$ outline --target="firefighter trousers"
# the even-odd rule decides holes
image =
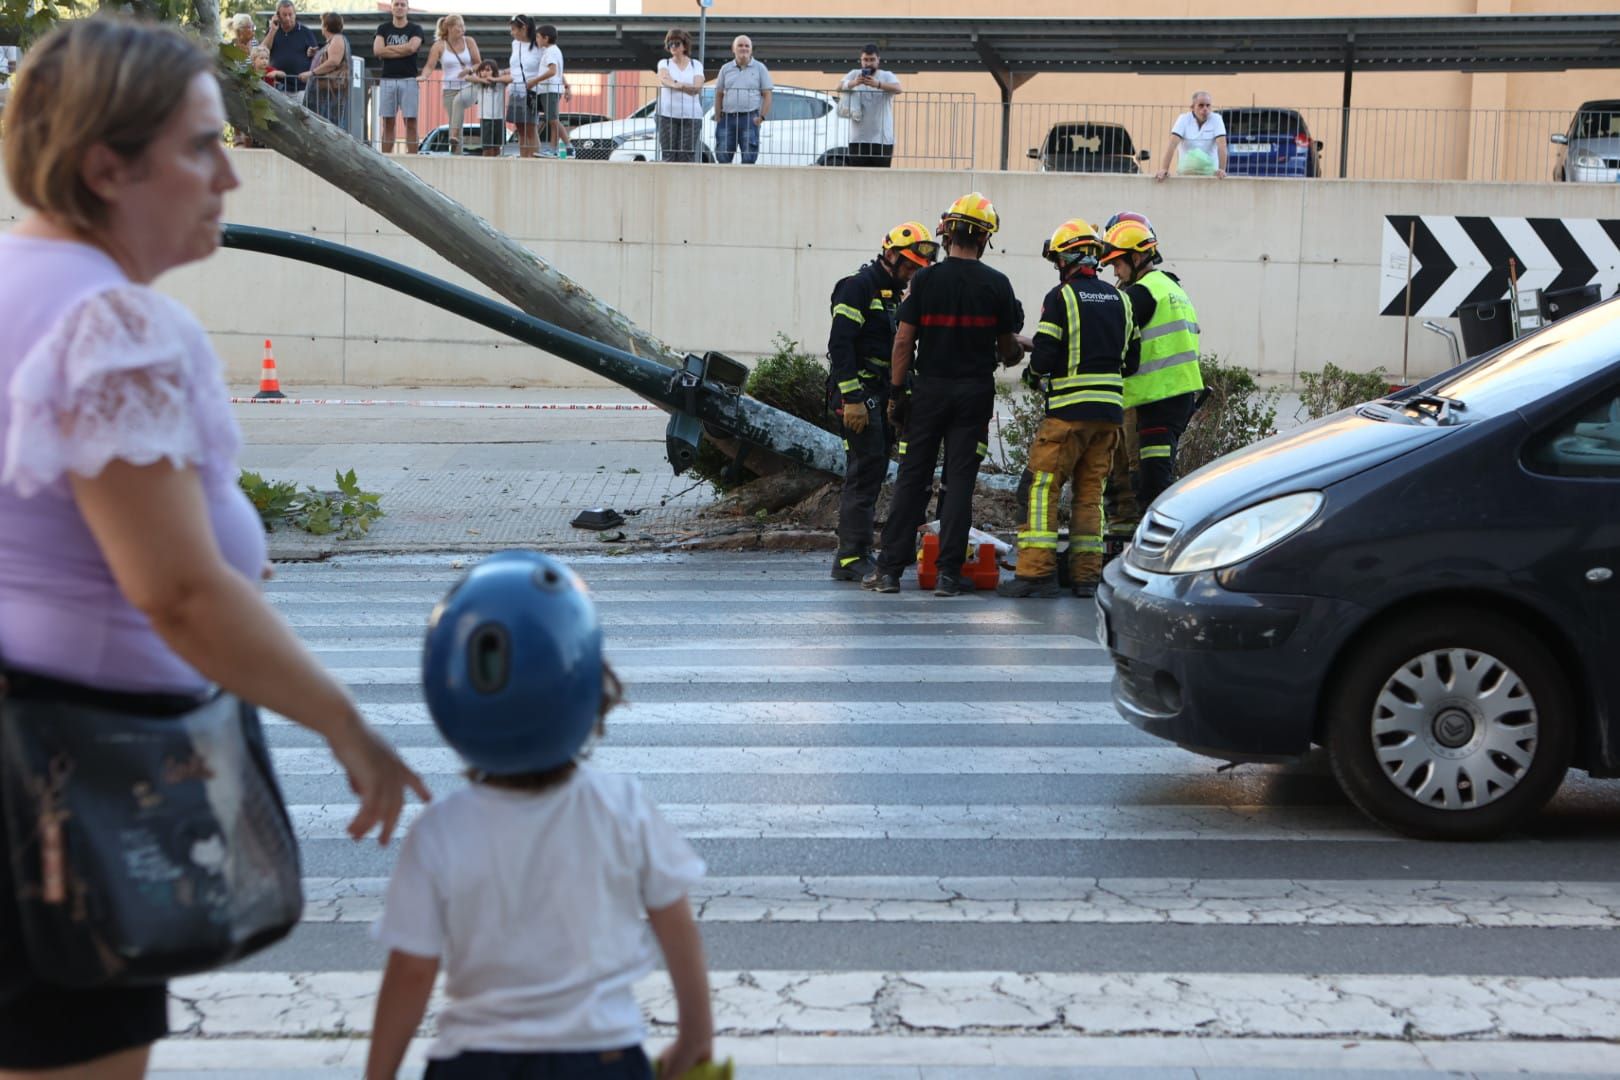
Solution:
[[[1105,506],[1109,531],[1131,532],[1140,518],[1136,489],[1139,466],[1139,451],[1137,437],[1137,410],[1132,408],[1125,411],[1125,418],[1116,450],[1112,458],[1105,491]]]
[[[1018,534],[1017,577],[1029,579],[1051,578],[1057,570],[1058,516],[1060,499],[1065,483],[1072,483],[1069,541],[1069,570],[1075,584],[1099,581],[1103,562],[1103,491],[1120,437],[1120,425],[1107,421],[1065,420],[1048,416],[1039,426],[1029,453],[1029,468],[1032,478],[1024,504],[1025,521]]]
[[[837,565],[843,566],[871,556],[875,507],[887,471],[889,444],[883,399],[875,398],[868,402],[869,420],[867,427],[859,433],[843,428],[843,443],[846,453],[846,470],[839,505]]]
[[[1140,459],[1136,492],[1138,508],[1144,512],[1175,480],[1176,452],[1192,416],[1197,398],[1196,392],[1190,392],[1137,406],[1137,437]]]
[[[938,570],[943,577],[959,577],[967,553],[972,503],[980,462],[987,450],[985,443],[994,408],[994,380],[989,375],[981,379],[946,379],[918,376],[913,392],[909,418],[900,436],[901,456],[891,509],[883,531],[878,567],[881,572],[898,576],[916,560],[917,532],[923,521],[938,456],[944,449]]]

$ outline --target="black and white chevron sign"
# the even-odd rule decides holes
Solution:
[[[1504,299],[1510,290],[1509,263],[1515,261],[1519,291],[1550,291],[1598,283],[1606,300],[1620,285],[1620,219],[1598,219],[1390,215],[1385,218],[1379,301],[1382,315],[1403,316],[1410,258],[1411,312],[1414,316],[1452,317],[1462,305]]]

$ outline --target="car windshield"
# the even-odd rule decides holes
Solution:
[[[1050,132],[1046,141],[1045,152],[1049,155],[1087,155],[1098,154],[1131,156],[1135,152],[1129,133],[1122,127],[1104,124],[1071,124],[1055,128]]]
[[[1611,102],[1597,108],[1582,111],[1577,115],[1574,127],[1573,138],[1584,139],[1620,136],[1620,102]]]
[[[1222,118],[1230,136],[1270,136],[1283,135],[1291,137],[1304,130],[1303,122],[1296,113],[1286,110],[1246,110],[1223,113]]]
[[[1620,363],[1620,303],[1609,302],[1571,315],[1505,348],[1486,361],[1468,366],[1425,387],[1425,392],[1465,403],[1467,420],[1509,412],[1610,365]]]

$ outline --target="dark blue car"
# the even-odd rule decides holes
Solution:
[[[1522,823],[1550,798],[1571,766],[1604,778],[1620,775],[1620,354],[1620,300],[1597,305],[1401,393],[1320,419],[1218,460],[1179,481],[1153,504],[1124,555],[1108,564],[1098,596],[1099,633],[1115,660],[1114,703],[1135,726],[1203,754],[1238,761],[1293,760],[1322,744],[1341,786],[1360,808],[1387,826],[1424,838],[1480,838]]]
[[[1303,116],[1293,109],[1245,107],[1221,110],[1221,115],[1227,131],[1228,176],[1313,178],[1320,175],[1321,141],[1313,139]]]

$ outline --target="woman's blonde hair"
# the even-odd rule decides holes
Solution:
[[[255,30],[255,25],[252,16],[245,11],[232,16],[228,23],[228,28],[233,38],[244,27],[250,30]]]
[[[459,24],[465,34],[465,24],[462,14],[451,14],[440,18],[436,23],[435,32],[435,40],[442,40],[447,39],[451,27]]]
[[[115,15],[73,20],[51,32],[30,49],[17,70],[4,114],[3,147],[6,180],[21,203],[77,231],[91,231],[105,222],[108,205],[86,185],[81,174],[85,156],[94,145],[104,145],[129,161],[141,156],[166,127],[182,103],[193,78],[212,69],[212,59],[198,42],[173,29]]]

